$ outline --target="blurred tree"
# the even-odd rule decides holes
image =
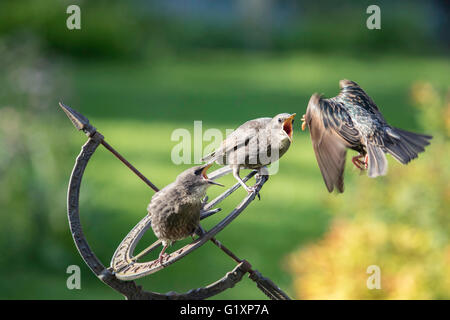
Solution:
[[[20,38],[14,37],[0,39],[0,85],[2,89],[0,96],[0,206],[3,212],[0,216],[0,224],[2,228],[0,235],[0,251],[2,255],[0,262],[0,268],[4,270],[12,265],[24,265],[18,262],[30,261],[48,267],[61,266],[61,256],[65,255],[63,247],[50,240],[58,237],[65,229],[65,225],[60,223],[61,212],[64,212],[64,204],[59,201],[65,192],[65,175],[61,172],[58,159],[65,154],[59,150],[63,142],[59,136],[55,134],[55,110],[58,100],[57,96],[67,94],[68,78],[62,78],[63,66],[55,61],[50,62],[51,57],[42,55],[41,43],[35,37],[23,34]]]
[[[187,1],[181,0],[163,1],[151,1],[133,0],[126,2],[118,0],[78,1],[81,11],[82,29],[69,31],[66,26],[68,0],[63,1],[43,0],[38,1],[28,0],[2,0],[0,4],[0,35],[30,32],[40,37],[47,47],[71,56],[101,58],[116,58],[145,57],[149,52],[163,57],[169,52],[186,53],[185,49],[196,50],[204,48],[273,51],[301,50],[327,52],[349,52],[353,54],[380,52],[399,52],[411,54],[419,54],[448,47],[445,11],[449,6],[438,0],[428,3],[417,1],[380,1],[383,33],[366,29],[366,7],[372,3],[347,0],[338,3],[328,0],[317,2],[286,0],[279,1],[267,0],[223,0],[211,1],[205,0]]]
[[[81,1],[77,2],[81,9],[82,30],[67,30],[66,19],[70,16],[66,12],[67,7],[73,3],[69,1],[42,0],[38,1],[28,0],[17,1],[11,0],[2,0],[0,4],[0,35],[16,35],[24,32],[30,33],[39,38],[46,47],[72,56],[89,57],[126,57],[139,55],[145,46],[144,37],[148,28],[151,24],[147,16],[147,26],[141,25],[144,21],[142,15],[139,14],[139,8],[121,1],[113,0],[107,1],[103,0],[97,1]]]
[[[273,23],[272,19],[273,7],[273,1],[269,0],[262,1],[260,0],[239,0],[237,3],[237,10],[240,17],[243,32],[244,42],[248,47],[261,49],[270,48],[271,44],[270,42],[273,36],[271,35]]]

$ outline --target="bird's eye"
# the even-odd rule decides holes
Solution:
[[[200,168],[194,171],[195,175],[200,175],[202,173],[203,169],[204,168]]]
[[[280,117],[278,120],[279,123],[282,123],[282,119]]]

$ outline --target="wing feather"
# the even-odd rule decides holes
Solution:
[[[249,145],[255,145],[254,141],[258,138],[258,132],[264,129],[267,124],[273,119],[271,118],[259,118],[252,120],[248,121],[243,124],[227,136],[227,137],[221,144],[216,151],[204,157],[202,161],[212,162],[217,161],[226,163],[230,152],[237,150],[243,147],[247,147]]]
[[[345,167],[346,149],[351,146],[360,143],[360,138],[359,133],[353,126],[351,119],[342,106],[331,99],[322,99],[319,94],[314,94],[310,99],[305,117],[310,133],[317,161],[325,183],[329,192],[332,192],[335,188],[340,192],[344,191],[343,176]]]

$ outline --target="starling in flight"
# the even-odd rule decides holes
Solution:
[[[342,79],[339,83],[341,91],[335,98],[325,99],[316,93],[311,97],[305,114],[302,119],[302,131],[308,126],[319,167],[328,190],[331,193],[336,187],[339,192],[343,192],[343,176],[345,164],[346,151],[348,148],[356,151],[360,154],[352,158],[353,165],[362,170],[367,169],[369,178],[387,174],[387,161],[385,153],[389,153],[403,165],[418,157],[418,153],[423,152],[432,136],[414,133],[393,127],[388,124],[373,101],[363,90],[359,85],[352,81]]]
[[[228,136],[222,143],[217,150],[203,158],[202,161],[209,163],[217,162],[222,165],[229,165],[233,171],[233,175],[247,192],[250,193],[254,190],[254,186],[249,187],[244,183],[239,174],[241,168],[260,170],[267,165],[278,160],[288,149],[292,141],[293,125],[295,114],[282,113],[277,115],[273,118],[260,118],[248,121],[239,127]]]
[[[200,217],[200,212],[204,203],[202,201],[205,197],[207,188],[213,184],[224,186],[207,178],[206,172],[212,164],[208,164],[191,168],[181,173],[174,182],[170,184],[158,192],[154,194],[147,208],[148,213],[151,217],[151,226],[157,238],[162,240],[163,248],[159,256],[160,263],[162,263],[165,251],[172,242],[183,239],[191,235],[193,235],[199,225]]]

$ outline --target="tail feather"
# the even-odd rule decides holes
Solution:
[[[432,136],[420,134],[418,134],[400,129],[396,128],[392,128],[396,134],[401,138],[399,139],[391,139],[390,143],[385,143],[386,151],[391,155],[397,160],[403,164],[407,164],[412,160],[418,157],[418,153],[425,151],[425,146],[429,145],[432,138]]]
[[[379,176],[385,175],[387,173],[387,169],[388,165],[386,157],[382,149],[379,147],[369,143],[367,144],[368,164],[368,176],[373,178]]]

